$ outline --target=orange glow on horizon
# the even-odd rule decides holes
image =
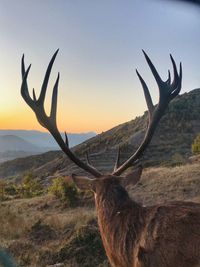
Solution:
[[[36,119],[35,115],[28,112],[23,112],[17,111],[19,112],[16,112],[0,114],[0,130],[37,130],[43,132],[48,132],[48,130],[47,130],[40,125]],[[79,120],[77,118],[73,119],[72,118],[67,122],[63,122],[63,120],[58,120],[57,124],[60,131],[64,132],[65,131],[69,133],[80,133],[93,131],[97,133],[97,134],[108,130],[123,122],[117,121],[104,121],[103,119],[100,121],[93,119],[89,121],[81,121],[80,117]]]

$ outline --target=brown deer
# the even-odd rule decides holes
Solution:
[[[56,122],[57,94],[59,79],[59,73],[53,89],[52,102],[50,116],[47,116],[44,109],[44,101],[51,69],[58,51],[53,56],[48,66],[38,100],[33,89],[33,99],[29,96],[27,81],[30,66],[25,71],[24,58],[22,56],[22,78],[21,93],[23,98],[35,113],[40,124],[50,132],[66,155],[76,164],[81,168],[92,175],[94,178],[72,175],[75,183],[81,189],[91,189],[94,193],[99,226],[102,239],[111,266],[116,267],[195,267],[200,266],[200,204],[185,202],[176,202],[159,205],[144,207],[130,198],[125,188],[129,184],[134,185],[138,182],[141,176],[142,170],[142,166],[137,166],[133,172],[123,177],[121,175],[124,171],[138,162],[151,140],[160,119],[164,113],[170,101],[179,94],[181,89],[182,77],[182,67],[180,62],[179,74],[177,68],[173,57],[170,55],[173,67],[173,72],[174,78],[172,82],[170,73],[169,71],[167,81],[163,81],[160,77],[156,69],[147,55],[143,50],[144,55],[156,81],[159,89],[159,103],[154,107],[147,85],[136,69],[136,71],[142,85],[149,112],[149,121],[147,130],[144,138],[141,144],[137,150],[126,162],[119,166],[120,150],[118,152],[117,158],[114,170],[111,174],[103,174],[91,165],[89,159],[85,162],[80,160],[69,148],[67,136],[65,141],[61,138]]]

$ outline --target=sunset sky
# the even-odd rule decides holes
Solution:
[[[136,67],[149,86],[155,104],[158,96],[157,88],[151,73],[144,59],[141,49],[146,51],[159,71],[164,80],[167,78],[167,72],[171,65],[169,56],[171,52],[178,64],[181,60],[183,64],[183,86],[182,93],[200,87],[200,9],[188,4],[164,0],[70,0],[0,0],[0,129],[34,129],[45,131],[37,122],[32,111],[21,98],[20,91],[21,80],[20,67],[21,56],[24,52],[26,65],[33,63],[28,79],[30,92],[35,88],[37,95],[39,94],[45,71],[51,57],[57,48],[60,49],[54,65],[48,89],[46,108],[48,113],[53,83],[54,83],[59,70],[61,76],[59,88],[58,109],[58,126],[61,131],[78,132],[95,131],[99,133],[119,124],[135,118],[146,110],[146,106],[141,86],[135,72]]]

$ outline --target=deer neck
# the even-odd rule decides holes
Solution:
[[[115,188],[111,188],[108,190],[104,190],[101,192],[97,192],[95,199],[97,212],[98,220],[99,227],[102,239],[106,252],[112,266],[116,266],[127,267],[131,266],[134,248],[135,245],[139,236],[140,231],[142,222],[141,217],[141,206],[137,203],[131,200],[126,190],[122,186]]]

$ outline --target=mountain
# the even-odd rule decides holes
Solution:
[[[0,136],[0,152],[11,151],[39,151],[40,149],[40,148],[21,138],[17,136],[13,135],[2,135],[4,136]]]
[[[25,140],[26,141],[31,143],[39,147],[48,148],[52,150],[56,150],[58,149],[58,145],[57,144],[49,133],[45,132],[36,131],[30,130],[0,130],[0,137],[4,135],[14,135],[19,137]],[[94,132],[88,132],[86,133],[69,133],[68,135],[69,143],[70,147],[72,147],[83,142],[84,141],[96,135],[96,133]],[[61,133],[63,137],[64,137],[64,133]]]
[[[59,148],[57,144],[49,133],[40,132],[38,131],[16,130],[0,130],[0,162],[4,162],[10,160],[18,158],[26,157],[32,155],[38,154],[53,150],[58,150]],[[74,133],[68,134],[69,140],[69,145],[72,147],[96,135],[94,132],[87,132],[89,133],[72,134]],[[61,133],[63,137],[64,137],[64,133]]]
[[[15,158],[28,156],[36,154],[44,153],[47,149],[39,147],[17,136],[13,135],[4,135],[0,136],[0,162],[4,162],[4,161],[13,159]]]
[[[151,143],[141,160],[144,166],[173,165],[183,163],[191,154],[191,145],[194,139],[200,131],[200,88],[183,94],[175,98],[170,104],[165,114],[161,120]],[[147,125],[148,117],[146,111],[143,116],[135,118],[134,120],[127,122],[113,128],[86,141],[72,149],[78,156],[85,158],[86,151],[89,153],[91,163],[100,170],[104,171],[110,171],[114,165],[118,146],[120,145],[121,149],[121,162],[125,161],[137,148],[143,138]],[[48,156],[46,161],[39,162],[41,158],[34,157],[34,163],[31,167],[30,163],[26,166],[26,162],[30,162],[30,158],[23,159],[23,168],[20,168],[22,161],[11,161],[0,164],[0,177],[6,177],[14,175],[18,175],[25,171],[30,170],[37,176],[42,177],[66,175],[72,173],[84,173],[77,167],[61,152],[56,152],[55,155],[51,154],[51,160]]]

